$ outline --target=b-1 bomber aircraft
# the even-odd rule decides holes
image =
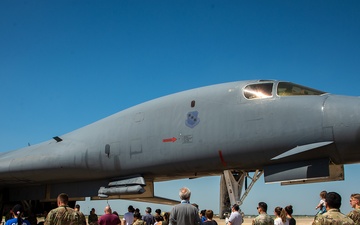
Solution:
[[[228,211],[233,203],[237,203],[241,205],[254,183],[263,173],[265,182],[281,182],[285,184],[331,181],[344,179],[344,164],[358,163],[360,159],[360,98],[356,97],[336,95],[288,82],[272,80],[251,80],[219,84],[180,92],[143,103],[122,111],[69,133],[57,136],[43,143],[0,154],[0,189],[2,205],[17,201],[29,202],[53,202],[59,193],[65,192],[70,196],[72,201],[82,200],[86,197],[93,199],[127,199],[174,205],[177,201],[154,196],[154,182],[158,182],[183,178],[195,178],[205,176],[221,175],[220,192],[220,213]],[[251,179],[248,186],[246,180]]]

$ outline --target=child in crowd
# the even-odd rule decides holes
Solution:
[[[321,193],[320,191],[320,201],[318,205],[317,205],[315,209],[317,210],[319,209],[318,213],[317,211],[317,216],[318,214],[322,214],[326,212],[325,199],[327,193],[326,191],[322,191]]]

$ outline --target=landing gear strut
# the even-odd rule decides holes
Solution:
[[[234,171],[225,170],[221,176],[220,185],[220,219],[224,219],[226,213],[231,213],[231,206],[236,203],[240,206],[242,205],[244,201],[251,189],[255,183],[261,176],[264,172],[261,170],[256,170],[251,178],[248,171],[240,171],[232,170]],[[251,179],[250,186],[247,185],[247,178]],[[243,195],[242,194],[243,186],[245,191]]]

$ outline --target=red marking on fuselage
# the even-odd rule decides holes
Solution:
[[[164,142],[174,142],[178,139],[174,137],[170,138],[161,140]]]
[[[226,166],[227,165],[223,157],[222,152],[220,149],[219,151],[218,151],[221,162],[223,165],[224,166]]]

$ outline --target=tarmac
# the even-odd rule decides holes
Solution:
[[[296,221],[296,225],[311,225],[313,221],[314,217],[312,216],[294,216],[294,217]],[[256,217],[252,217],[246,216],[242,225],[252,225],[252,220]],[[224,219],[214,218],[217,221],[218,225],[226,225],[225,221]]]
[[[294,216],[294,217],[296,221],[296,225],[311,225],[313,221],[314,217],[312,216]],[[252,225],[252,222],[255,217],[253,216],[245,216],[244,221],[242,225]],[[217,217],[214,218],[218,224],[219,225],[226,225],[225,219],[220,219]],[[41,218],[38,218],[38,222],[42,221],[45,219]]]

